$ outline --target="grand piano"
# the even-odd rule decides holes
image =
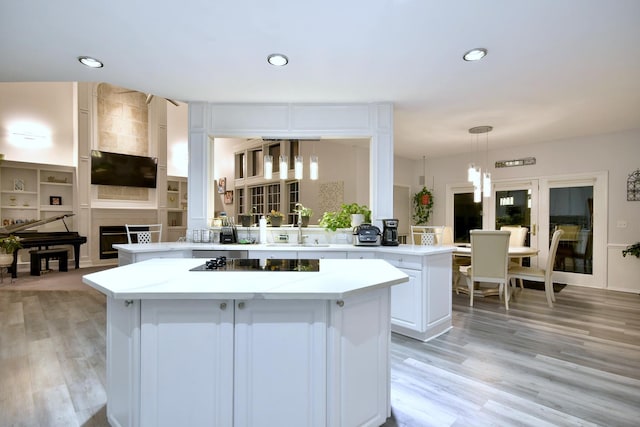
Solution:
[[[52,246],[71,245],[74,247],[75,268],[79,269],[80,249],[80,245],[87,242],[86,236],[80,236],[78,232],[70,231],[64,220],[67,217],[73,216],[75,214],[65,214],[31,222],[19,224],[12,224],[4,227],[0,227],[0,237],[5,237],[12,234],[19,237],[22,245],[24,249],[30,248],[47,249]],[[61,220],[64,226],[67,231],[54,231],[50,232],[28,231],[23,231],[36,227],[53,222]],[[11,270],[11,274],[13,278],[17,278],[17,261],[18,250],[13,253],[13,260]]]

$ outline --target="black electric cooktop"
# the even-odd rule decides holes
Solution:
[[[275,271],[283,272],[287,271],[306,272],[319,272],[319,259],[265,259],[228,259],[225,257],[218,257],[208,260],[202,265],[191,269],[190,271]]]

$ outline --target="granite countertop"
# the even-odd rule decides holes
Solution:
[[[204,263],[205,259],[181,258],[168,259],[153,259],[93,273],[83,276],[83,282],[110,297],[117,299],[311,299],[338,299],[377,288],[390,286],[408,281],[408,276],[382,259],[326,259],[320,260],[320,272],[226,271],[205,272],[188,270]],[[218,245],[226,248],[234,245]]]

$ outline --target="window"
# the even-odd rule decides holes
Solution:
[[[236,188],[236,211],[238,214],[242,214],[248,211],[250,211],[250,207],[245,208],[245,195],[244,188]]]
[[[295,205],[300,201],[299,192],[299,181],[294,181],[287,183],[288,203],[288,213],[287,211],[288,222],[291,224],[297,224],[297,215],[294,213],[295,209]]]
[[[281,209],[281,205],[280,203],[281,199],[280,184],[278,183],[276,184],[269,184],[265,187],[267,196],[266,201],[266,208],[265,212],[269,213],[271,210],[280,211]]]

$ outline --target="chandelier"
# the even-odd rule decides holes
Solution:
[[[486,134],[486,152],[485,150],[486,157],[485,170],[483,174],[481,168],[470,162],[467,174],[468,181],[472,183],[474,188],[474,203],[480,203],[482,196],[487,197],[491,197],[491,175],[488,171],[489,167],[488,156],[488,133],[494,128],[491,126],[477,126],[469,129],[470,134],[476,135],[476,147],[477,149],[479,134]]]

